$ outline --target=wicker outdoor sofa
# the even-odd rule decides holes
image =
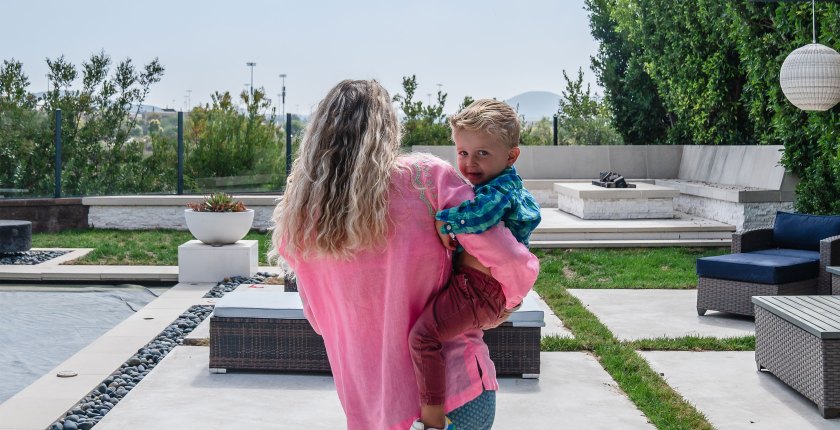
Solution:
[[[823,216],[778,212],[772,228],[752,230],[734,234],[732,239],[731,254],[697,259],[698,280],[696,309],[699,315],[704,315],[707,310],[712,310],[750,316],[754,316],[753,296],[760,296],[832,294],[831,278],[825,267],[840,264],[840,216]]]
[[[210,321],[210,348],[209,369],[215,373],[224,373],[230,370],[245,370],[329,373],[330,368],[322,338],[313,329],[303,315],[300,299],[294,288],[286,288],[293,291],[278,291],[276,286],[260,286],[254,291],[249,291],[249,286],[244,285],[219,300]],[[495,366],[497,375],[520,376],[524,378],[537,378],[540,372],[540,342],[544,316],[532,292],[523,302],[522,307],[506,322],[497,328],[485,331],[484,338]]]

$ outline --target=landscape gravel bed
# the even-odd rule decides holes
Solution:
[[[0,253],[0,265],[37,265],[69,253],[71,251],[23,251],[25,252],[7,253]]]

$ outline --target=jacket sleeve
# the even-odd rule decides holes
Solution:
[[[474,256],[485,266],[490,268],[492,276],[501,284],[506,297],[506,308],[512,308],[519,304],[534,284],[539,273],[539,260],[523,244],[519,243],[508,229],[498,223],[481,234],[463,234],[458,237],[459,242],[467,252]],[[432,189],[437,197],[437,210],[455,207],[467,200],[474,198],[471,186],[457,175],[453,167],[438,159],[438,163],[430,163],[429,172],[434,185]]]
[[[481,193],[476,194],[474,199],[465,201],[456,207],[442,210],[437,213],[436,218],[449,224],[440,233],[471,234],[477,234],[482,233],[492,226],[497,224],[504,218],[505,214],[511,206],[510,194],[492,187],[485,187]]]

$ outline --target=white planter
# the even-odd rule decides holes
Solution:
[[[254,217],[254,209],[248,209],[243,212],[196,212],[190,208],[184,211],[187,226],[189,230],[195,238],[206,244],[218,246],[235,243],[245,237],[251,228]]]

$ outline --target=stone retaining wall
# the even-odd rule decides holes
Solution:
[[[90,207],[88,221],[90,226],[94,228],[107,228],[129,230],[141,230],[162,228],[166,229],[187,230],[184,214],[187,202],[200,202],[204,196],[116,196],[114,197],[92,197],[83,199],[84,204]],[[255,215],[252,229],[265,230],[270,226],[270,219],[276,204],[277,195],[260,195],[258,196],[233,196],[237,200],[241,200],[249,209],[254,209]]]
[[[0,219],[9,220],[23,220],[32,222],[32,233],[51,232],[58,232],[63,230],[88,228],[88,207],[82,204],[82,198],[38,198],[36,199],[0,199]]]

